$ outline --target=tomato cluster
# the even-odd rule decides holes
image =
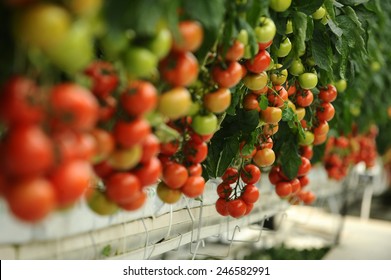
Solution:
[[[216,202],[215,206],[218,213],[223,216],[229,216],[237,218],[247,215],[251,212],[260,195],[259,191],[256,185],[261,176],[261,172],[259,168],[252,164],[245,164],[239,170],[235,168],[231,167],[227,169],[222,177],[223,182],[219,184],[216,190],[219,197]]]

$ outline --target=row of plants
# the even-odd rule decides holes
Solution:
[[[262,199],[258,184],[261,176],[268,176],[277,195],[293,204],[311,204],[317,196],[305,187],[309,184],[308,174],[315,163],[323,163],[331,179],[342,180],[351,165],[364,160],[370,168],[377,156],[376,137],[379,132],[376,127],[387,123],[390,98],[386,93],[389,83],[387,68],[390,55],[386,51],[390,20],[386,17],[391,5],[383,1],[347,0],[218,0],[212,1],[166,0],[109,1],[99,0],[5,0],[0,7],[0,38],[1,84],[0,107],[1,130],[0,139],[0,193],[14,216],[26,222],[39,222],[58,209],[70,208],[84,198],[91,210],[101,215],[111,215],[120,210],[133,211],[141,208],[147,199],[145,188],[154,187],[161,201],[171,204],[178,202],[182,196],[201,200],[207,180],[220,177],[221,183],[217,188],[216,211],[221,215],[239,218],[250,213],[258,199]]]

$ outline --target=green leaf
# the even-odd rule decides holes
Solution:
[[[313,35],[312,48],[312,55],[316,63],[320,68],[330,72],[332,72],[332,54],[331,43],[328,35],[317,28],[314,31]]]
[[[247,12],[246,19],[249,24],[254,28],[255,27],[259,24],[259,18],[263,15],[268,15],[269,7],[269,1],[261,0],[252,0],[252,4],[248,10]]]
[[[225,140],[223,149],[221,155],[219,159],[217,171],[217,177],[221,177],[232,162],[235,158],[239,151],[239,138],[236,136],[231,136]]]
[[[369,2],[369,0],[339,0],[340,3],[346,5],[354,6],[365,3]]]
[[[333,20],[335,19],[335,9],[334,5],[335,1],[333,0],[325,0],[323,6],[324,4],[324,6],[329,17]]]
[[[111,245],[109,244],[107,245],[102,249],[101,254],[104,256],[109,257],[111,253],[112,249]]]
[[[261,110],[266,110],[268,106],[268,99],[266,95],[264,94],[262,94],[259,101],[259,105]]]
[[[258,126],[259,122],[259,113],[255,110],[247,111],[243,110],[239,110],[239,122],[235,125],[237,130],[239,128],[245,133],[251,132]]]
[[[295,116],[297,116],[292,109],[292,108],[286,106],[282,111],[282,120],[286,122],[293,121],[295,120]]]
[[[257,42],[254,30],[243,18],[238,18],[237,21],[238,30],[242,30],[243,29],[247,31],[248,35],[248,44],[250,47],[250,52],[251,56],[255,56],[258,50]]]
[[[341,37],[343,35],[343,31],[340,27],[339,28],[333,20],[329,20],[328,23],[329,26],[331,31],[338,37]]]
[[[353,9],[354,8],[349,7],[345,7],[344,10],[347,16],[356,24],[356,28],[358,28],[358,31],[362,33],[365,33],[365,31],[362,27],[362,25],[356,13]]]
[[[255,146],[259,141],[259,136],[261,133],[260,129],[255,129],[257,130],[252,131],[249,136],[245,140],[246,144],[243,147],[241,151],[241,154],[245,156],[248,155],[250,155],[252,151],[253,151]]]
[[[281,150],[280,161],[283,172],[289,179],[292,179],[296,177],[300,166],[301,164],[301,160],[300,156],[298,152],[298,145],[297,141],[293,140],[291,140],[295,138],[292,138],[287,141],[283,145]]]
[[[226,111],[227,114],[230,115],[234,116],[236,113],[236,107],[239,103],[240,102],[240,98],[242,95],[243,94],[241,90],[237,88],[236,88],[231,91],[231,101],[230,105]]]
[[[295,0],[293,4],[299,11],[304,13],[308,15],[312,15],[319,7],[321,7],[324,1],[325,0],[310,0],[312,1],[306,0]]]
[[[304,52],[306,48],[305,42],[306,38],[307,28],[307,15],[301,12],[295,12],[293,16],[293,22],[292,20],[293,27],[293,31],[294,37],[293,42],[294,50],[295,54],[299,54]]]
[[[337,65],[338,65],[338,68],[339,76],[344,79],[347,77],[345,77],[346,71],[347,63],[349,51],[349,47],[347,42],[343,37],[339,37],[336,43],[336,49],[340,55],[339,61]]]

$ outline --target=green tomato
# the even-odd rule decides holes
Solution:
[[[124,52],[127,47],[129,43],[129,39],[124,32],[109,32],[101,39],[100,43],[101,43],[104,55],[110,60],[114,60],[118,58],[122,52]]]
[[[341,93],[345,91],[347,87],[347,81],[345,79],[342,79],[338,80],[336,83],[335,81],[335,86],[337,90],[338,93]]]
[[[208,135],[212,134],[217,130],[218,120],[215,114],[209,113],[211,114],[203,115],[197,115],[193,118],[192,123],[192,127],[196,133],[200,134],[201,135]]]
[[[166,56],[169,52],[171,48],[172,44],[172,36],[170,31],[166,28],[162,28],[152,40],[147,44],[147,48],[155,54],[158,59],[160,59]]]
[[[289,19],[286,24],[286,29],[285,34],[292,34],[293,32],[293,27],[292,20]]]
[[[313,57],[309,57],[306,59],[306,63],[307,65],[312,67],[316,65],[316,63]]]
[[[108,159],[108,161],[109,165],[118,170],[129,170],[136,166],[140,161],[142,156],[143,151],[141,145],[134,145],[133,147],[126,149],[118,149],[113,152]]]
[[[292,0],[270,0],[269,5],[269,7],[273,10],[277,12],[283,12],[287,10],[291,5]]]
[[[294,76],[299,76],[300,74],[304,73],[305,69],[303,64],[301,60],[302,59],[297,59],[295,60],[294,60],[288,70],[289,70],[289,73]]]
[[[277,51],[277,56],[280,57],[285,57],[289,54],[292,49],[292,44],[289,38],[287,37],[281,42],[279,47]]]
[[[311,145],[314,141],[314,137],[315,138],[313,133],[309,131],[304,131],[304,135],[303,137],[300,133],[299,136],[299,145],[303,146],[307,146]]]
[[[273,85],[281,85],[285,83],[287,79],[288,75],[288,73],[287,69],[283,69],[278,72],[273,72],[275,73],[270,74],[270,80],[272,81]],[[274,69],[278,69],[284,66],[281,64],[275,64],[273,68]]]
[[[276,26],[274,22],[271,18],[265,17],[261,17],[260,20],[260,25],[255,27],[254,30],[257,42],[262,43],[267,43],[271,41],[275,37],[276,33]]]
[[[325,8],[321,7],[319,9],[315,11],[312,15],[313,19],[318,20],[322,19],[325,16],[326,12]]]
[[[126,52],[124,57],[124,61],[126,69],[131,77],[144,78],[148,78],[152,76],[156,72],[158,63],[158,59],[156,55],[149,50],[145,48],[139,47],[130,47]]]
[[[248,34],[247,30],[243,29],[238,33],[237,40],[242,43],[246,46],[248,43]]]
[[[113,202],[109,200],[103,192],[98,189],[92,189],[87,192],[86,199],[86,201],[88,206],[93,212],[98,214],[101,215],[112,215],[116,213],[119,209],[119,208],[116,203]]]
[[[307,72],[299,75],[299,83],[301,88],[306,89],[311,89],[315,88],[318,82],[318,78],[316,74]]]
[[[192,104],[190,106],[188,113],[189,116],[193,116],[197,114],[199,112],[200,108],[200,104],[197,102],[192,102]]]
[[[49,49],[47,49],[46,53],[51,62],[64,71],[71,74],[82,70],[91,62],[94,56],[94,48],[93,39],[90,32],[89,27],[82,23],[74,23],[66,36],[60,43]]]
[[[373,61],[370,66],[372,72],[379,72],[381,68],[381,64],[377,61]]]

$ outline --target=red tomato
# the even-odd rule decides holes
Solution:
[[[221,66],[223,65],[218,64],[213,67],[212,70],[211,74],[213,79],[217,84],[220,87],[225,88],[229,88],[233,87],[239,83],[242,77],[242,68],[238,61],[232,61],[225,67]]]
[[[302,189],[308,185],[309,184],[309,180],[308,176],[305,175],[305,176],[298,177],[298,178],[300,182],[300,184]]]
[[[119,79],[115,69],[113,65],[109,62],[97,60],[93,62],[85,69],[84,73],[92,79],[92,91],[96,96],[100,98],[104,98],[108,96],[115,90],[119,83]]]
[[[232,192],[232,188],[231,188],[230,184],[226,183],[227,182],[223,182],[218,185],[216,190],[219,197],[221,198],[228,199]]]
[[[246,203],[246,211],[244,215],[246,216],[247,215],[253,210],[254,204],[252,203]]]
[[[310,146],[301,146],[300,148],[300,152],[301,156],[302,156],[310,160],[312,159],[313,155],[313,148]]]
[[[251,184],[247,184],[242,191],[240,198],[247,204],[251,204],[256,202],[258,199],[260,194],[258,189],[255,185]]]
[[[298,177],[306,175],[310,170],[311,168],[311,163],[309,159],[305,157],[302,156],[301,159],[301,165],[299,167],[298,174],[296,175],[300,176]]]
[[[228,211],[228,207],[227,206],[228,202],[224,199],[222,198],[218,198],[220,199],[217,199],[215,206],[217,212],[222,216],[227,216],[229,215]]]
[[[32,124],[40,122],[43,117],[42,102],[39,91],[34,81],[22,76],[14,76],[7,81],[1,90],[0,99],[0,119],[3,120],[6,124],[11,125],[19,123],[28,123]]]
[[[172,53],[161,61],[159,65],[160,72],[164,80],[172,86],[177,87],[185,87],[190,85],[195,82],[198,76],[199,69],[198,62],[196,58],[192,53],[188,52],[181,52],[179,53]]]
[[[318,108],[317,109],[316,115],[319,121],[329,121],[333,118],[335,114],[335,110],[334,107],[331,103],[327,102],[322,102]]]
[[[177,140],[172,141],[167,143],[160,143],[160,150],[161,154],[169,156],[175,155],[174,154],[178,151],[179,147],[179,141]]]
[[[51,183],[53,184],[56,195],[57,200],[57,204],[61,207],[66,207],[76,202],[83,194],[89,185],[90,186],[93,182],[94,178],[93,173],[91,166],[88,161],[78,160],[73,160],[60,165],[54,170],[53,170],[49,176]]]
[[[117,172],[112,175],[105,180],[106,192],[109,199],[114,202],[118,204],[124,204],[132,202],[136,198],[138,193],[141,191],[141,187],[139,179],[134,175],[128,172]]]
[[[3,152],[4,154],[0,160],[2,160],[4,164],[4,168],[7,173],[13,176],[20,177],[35,176],[44,174],[53,166],[55,158],[54,157],[54,148],[52,142],[39,126],[31,125],[20,125],[11,128],[8,132],[4,140]]]
[[[92,166],[96,175],[100,178],[105,179],[114,173],[114,169],[113,168],[108,162],[109,161],[103,161],[99,163]]]
[[[161,175],[162,173],[162,165],[160,161],[160,160],[155,157],[153,157],[147,162],[145,162],[133,170],[132,172],[139,180],[142,188],[143,187],[150,186],[150,185],[155,184]]]
[[[267,96],[269,101],[270,106],[279,107],[280,107],[284,106],[284,102],[288,100],[288,94],[284,87],[280,85],[273,85],[273,87],[272,88],[268,90]]]
[[[314,98],[313,94],[311,90],[304,90],[302,91],[298,91],[296,94],[296,104],[300,106],[301,107],[307,107],[311,105],[314,99]]]
[[[327,89],[321,89],[319,95],[319,97],[322,101],[327,102],[334,102],[337,97],[337,91],[336,87],[330,84],[327,87]]]
[[[257,110],[259,113],[261,109],[258,100],[258,95],[250,92],[246,94],[243,99],[243,108],[248,111],[255,110]]]
[[[234,218],[239,218],[245,215],[247,208],[246,204],[243,200],[239,199],[235,199],[230,201],[227,203],[227,209],[230,216]]]
[[[115,139],[118,144],[125,148],[129,148],[137,144],[142,144],[151,132],[151,128],[149,124],[146,120],[142,119],[136,119],[129,122],[122,121],[118,121],[114,126],[113,131],[113,135]]]
[[[187,20],[189,21],[181,21],[179,24],[179,31],[180,35],[178,40],[174,40],[172,48],[176,51],[183,52],[189,51],[193,52],[197,50],[201,45],[203,41],[204,33],[201,24],[196,21]]]
[[[230,106],[232,97],[231,94],[230,90],[227,88],[220,88],[216,90],[216,91],[205,94],[203,98],[203,104],[206,109],[213,113],[222,113]]]
[[[191,165],[187,168],[188,170],[189,176],[201,176],[202,174],[202,165],[200,163],[196,163]]]
[[[242,152],[243,147],[246,145],[245,141],[242,141],[240,144],[240,156],[246,159],[253,158],[254,155],[256,154],[257,150],[254,146],[253,149],[250,154],[246,155],[243,155]]]
[[[205,181],[203,177],[199,176],[190,176],[185,183],[181,189],[182,193],[186,196],[190,198],[194,198],[198,197],[203,194],[205,186]]]
[[[261,174],[260,169],[256,166],[252,164],[246,164],[241,172],[241,178],[245,184],[254,184],[258,182],[261,176]]]
[[[264,50],[271,46],[273,42],[273,40],[268,41],[270,42],[262,43],[259,42],[258,44],[259,48],[259,50]]]
[[[150,160],[154,157],[157,156],[160,151],[160,143],[158,138],[153,134],[149,134],[143,142],[142,145],[142,157],[140,161],[142,163],[148,162]]]
[[[109,96],[103,100],[101,100],[99,109],[98,114],[98,118],[100,122],[110,121],[113,117],[116,112],[117,108],[117,101],[113,96]]]
[[[318,136],[321,135],[327,134],[329,131],[329,125],[327,121],[319,121],[319,123],[314,127],[313,132],[315,136],[318,135]]]
[[[99,162],[108,158],[110,154],[114,151],[115,147],[115,142],[114,138],[112,134],[105,130],[99,128],[95,128],[91,133],[95,140],[97,148],[96,155],[94,159],[94,162]]]
[[[265,50],[260,50],[257,55],[256,55],[251,59],[247,60],[245,63],[246,68],[251,72],[259,74],[260,73],[268,69],[269,65],[270,65],[271,59],[269,52]]]
[[[301,189],[301,184],[299,179],[297,178],[295,178],[291,180],[290,183],[292,187],[292,194],[297,194]]]
[[[55,128],[68,128],[85,131],[86,130],[91,130],[95,125],[98,119],[98,103],[96,99],[89,90],[77,84],[69,83],[57,84],[52,89],[50,99],[51,111],[53,114],[53,124]]]
[[[123,209],[127,211],[133,211],[139,209],[144,205],[146,200],[147,200],[147,196],[145,192],[143,191],[138,191],[140,192],[136,192],[133,196],[133,198],[130,202],[120,203],[119,202],[119,206]]]
[[[279,167],[275,166],[273,166],[268,175],[269,180],[272,185],[275,185],[279,182],[283,180],[281,176],[280,177],[280,172]]]
[[[224,173],[222,177],[222,180],[227,183],[230,184],[234,183],[238,180],[239,176],[239,173],[237,169],[232,167],[229,167]]]
[[[230,46],[224,56],[225,60],[230,61],[237,61],[241,59],[244,55],[245,51],[245,45],[241,42],[237,40],[235,40],[232,45],[233,46]]]
[[[189,176],[186,168],[182,165],[178,163],[171,163],[173,164],[166,165],[163,170],[163,180],[167,186],[173,189],[178,189],[182,187],[185,183],[187,180]]]
[[[158,100],[158,94],[156,89],[154,85],[149,82],[140,80],[131,82],[129,84],[121,94],[120,101],[121,99],[121,104],[125,111],[132,116],[139,116],[149,112],[156,108]]]
[[[184,154],[187,162],[195,164],[195,163],[199,163],[203,162],[206,158],[208,153],[208,145],[204,142],[198,145],[192,142],[187,142],[184,148]]]
[[[256,153],[253,158],[254,163],[259,167],[264,167],[271,166],[275,161],[275,154],[272,148],[265,148],[263,149],[259,149]]]
[[[290,182],[282,181],[281,181],[277,183],[275,187],[275,192],[276,190],[277,195],[283,198],[287,197],[292,194],[292,186]]]
[[[19,182],[15,185],[11,186],[7,192],[6,198],[11,212],[18,218],[27,222],[36,222],[41,220],[48,216],[56,207],[56,199],[53,187],[51,183],[43,178],[37,178],[33,179],[26,179]]]

